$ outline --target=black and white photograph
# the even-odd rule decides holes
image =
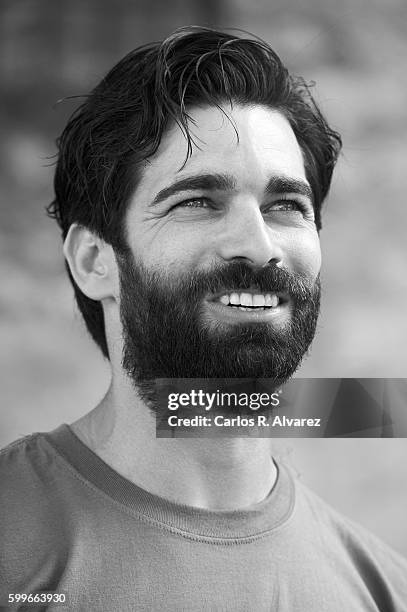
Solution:
[[[318,0],[194,1],[94,0],[5,0],[0,7],[1,148],[0,265],[0,610],[55,610],[169,612],[407,612],[407,274],[407,210],[404,193],[407,133],[407,5],[401,0]]]

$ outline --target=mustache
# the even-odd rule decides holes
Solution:
[[[257,289],[262,293],[285,293],[297,303],[304,303],[310,300],[319,284],[319,274],[315,281],[311,282],[300,275],[289,271],[282,267],[277,267],[274,263],[261,268],[256,268],[244,262],[238,261],[215,266],[209,270],[203,271],[195,271],[182,279],[177,279],[176,285],[178,290],[183,292],[193,299],[197,299],[208,293],[217,293],[223,290],[244,290]],[[174,285],[174,281],[167,277],[166,282],[169,286]]]

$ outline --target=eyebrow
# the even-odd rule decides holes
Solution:
[[[158,192],[148,207],[152,207],[179,193],[187,191],[197,191],[201,190],[212,191],[230,191],[236,188],[236,180],[232,176],[225,174],[202,174],[179,179],[172,184]],[[268,182],[265,189],[266,194],[294,193],[302,195],[309,198],[313,204],[313,193],[308,183],[300,179],[296,179],[282,176],[274,176]]]
[[[293,193],[305,196],[314,204],[314,198],[312,190],[307,181],[281,176],[275,176],[270,179],[265,189],[265,193],[271,195],[285,193]]]
[[[174,183],[160,191],[158,193],[149,206],[154,206],[158,204],[172,196],[185,191],[195,191],[202,190],[213,191],[217,190],[224,191],[233,190],[236,184],[234,178],[225,174],[203,174],[183,178],[176,181]]]

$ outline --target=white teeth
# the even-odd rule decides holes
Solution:
[[[257,294],[253,296],[253,306],[258,307],[264,307],[265,305],[265,296],[260,294]]]
[[[248,293],[241,293],[240,296],[240,305],[243,306],[253,306],[253,302],[252,295]]]
[[[239,294],[235,292],[223,295],[218,299],[223,305],[227,305],[240,306],[240,307],[248,310],[254,307],[263,309],[264,307],[273,308],[277,307],[280,301],[277,295],[268,293],[266,294],[254,294],[243,292]]]

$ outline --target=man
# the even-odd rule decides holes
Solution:
[[[276,385],[291,378],[314,336],[319,304],[320,214],[340,147],[340,137],[328,127],[303,80],[290,76],[275,53],[264,43],[202,28],[178,31],[163,42],[136,49],[115,66],[74,115],[60,138],[54,202],[49,210],[61,227],[68,270],[87,327],[112,366],[112,384],[101,404],[78,422],[47,434],[35,434],[11,445],[2,453],[1,601],[17,601],[17,594],[53,595],[50,610],[64,599],[72,610],[152,610],[315,611],[406,610],[407,564],[370,535],[337,514],[292,478],[287,469],[271,460],[267,437],[157,439],[154,418],[160,411],[155,385],[157,379],[200,378],[266,378]]]

